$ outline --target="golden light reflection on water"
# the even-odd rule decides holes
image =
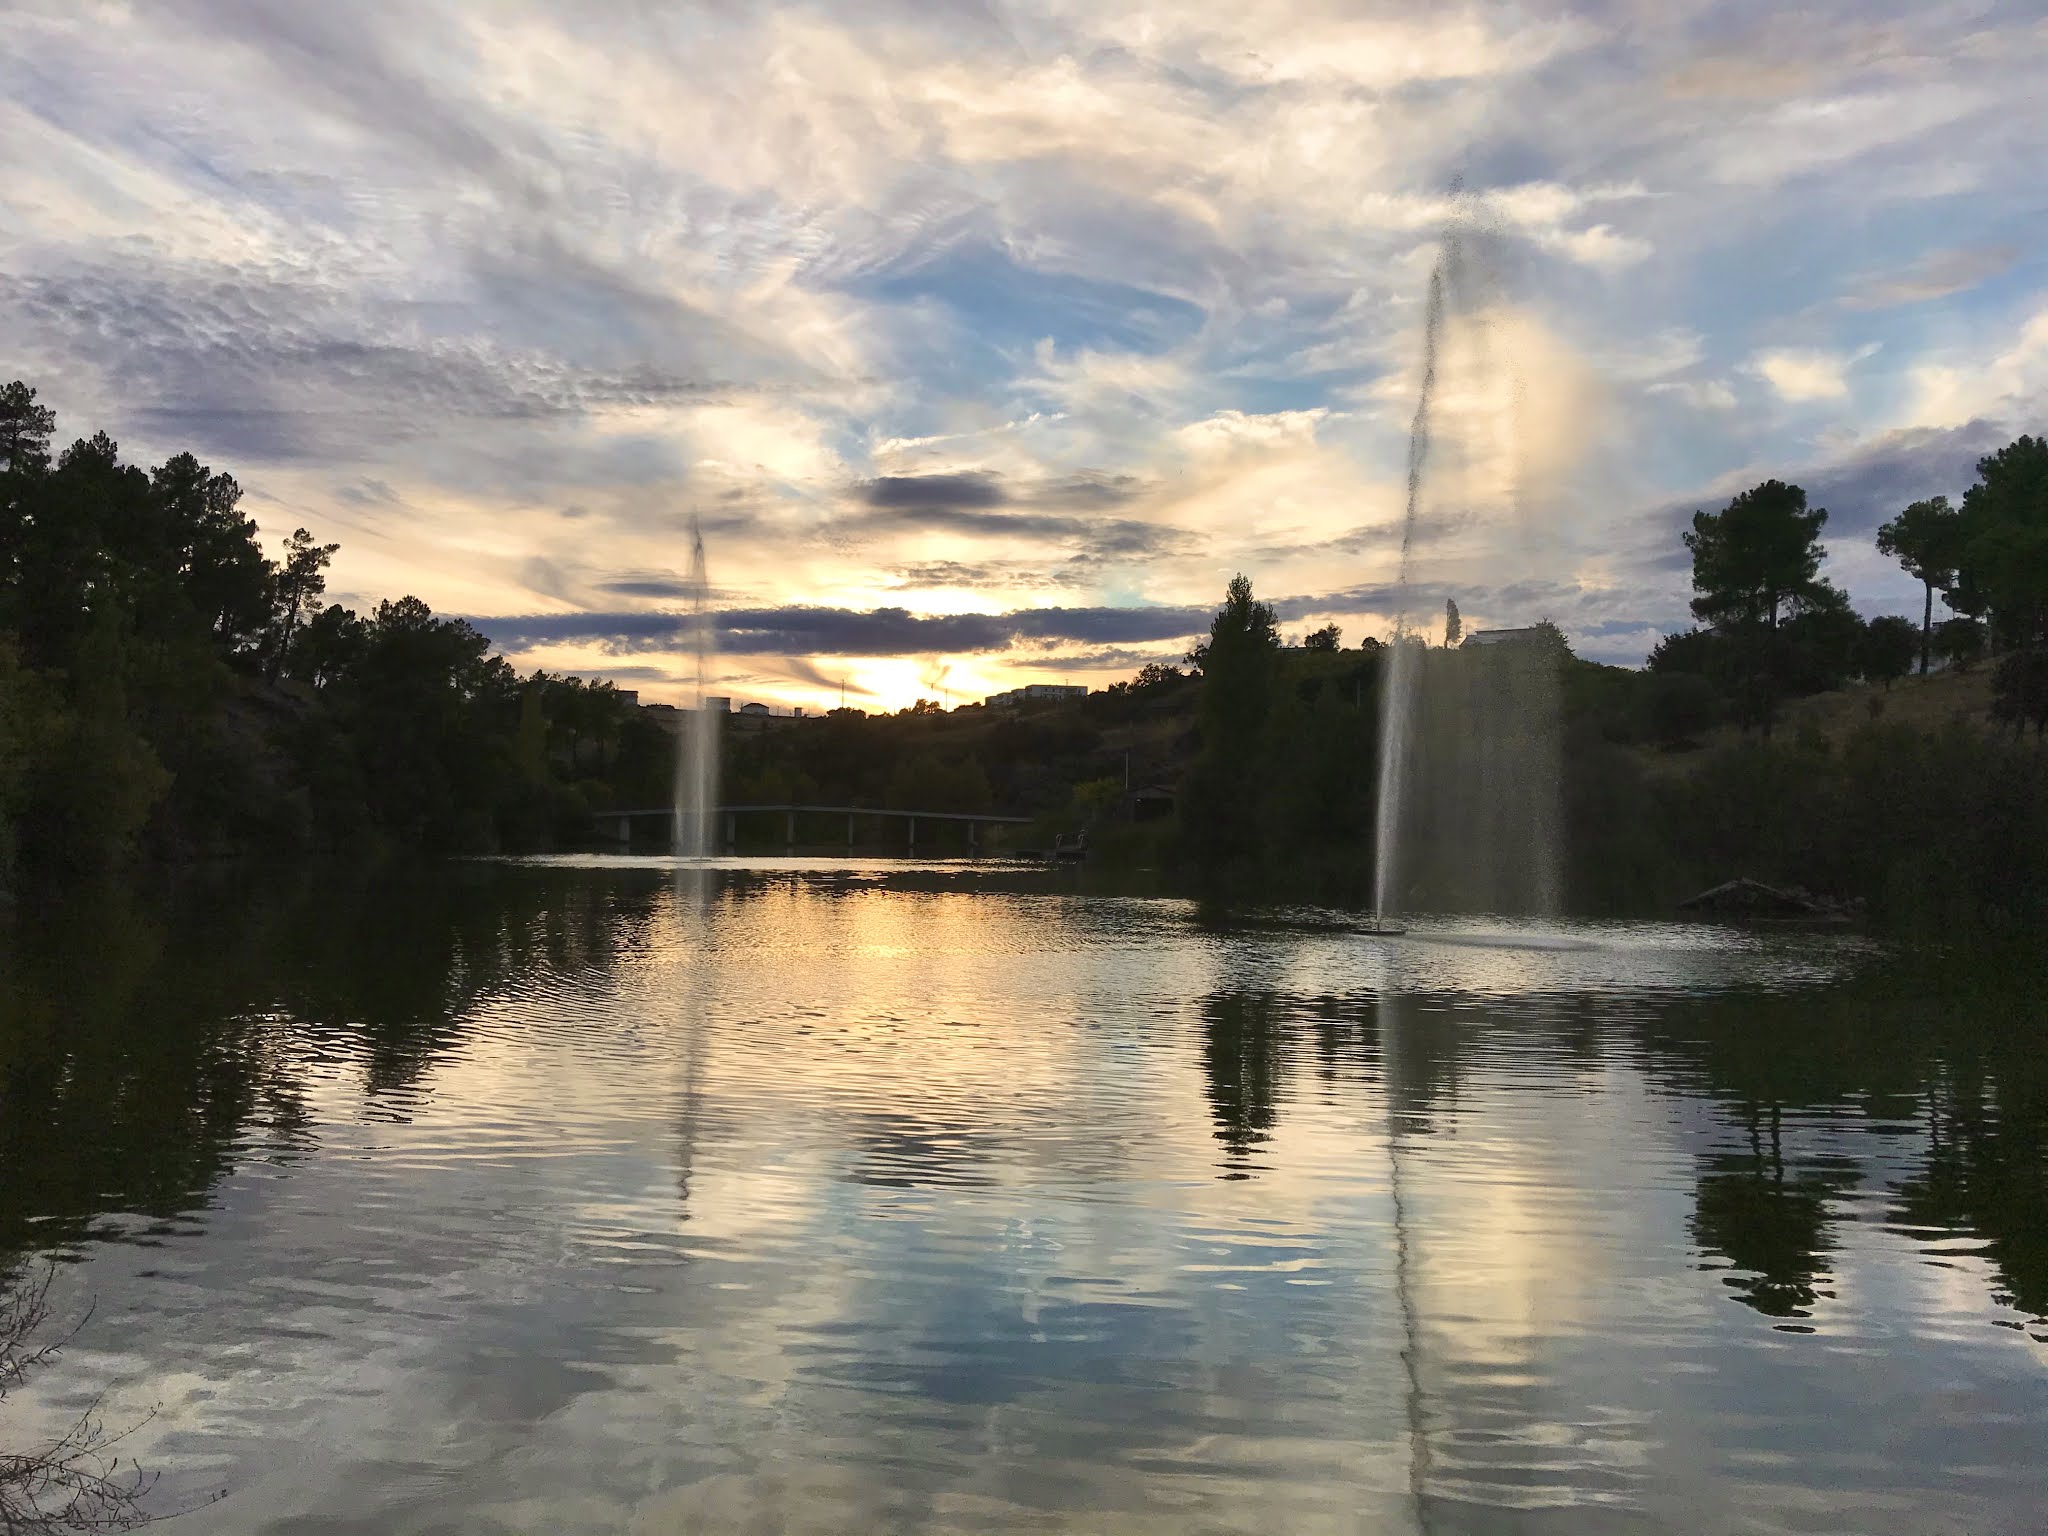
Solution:
[[[1479,1518],[1668,1529],[1707,1509],[1772,1530],[1800,1519],[1812,1478],[1864,1480],[1836,1498],[1861,1529],[1900,1530],[1936,1503],[1993,1518],[2041,1489],[2011,1452],[2020,1410],[2044,1391],[2042,1347],[1998,1320],[1996,1255],[1924,1261],[1929,1239],[1897,1235],[1876,1195],[1922,1178],[1925,1152],[1796,1102],[1761,1120],[1751,1058],[1719,1056],[1722,1025],[1683,1022],[1725,996],[1737,1031],[1774,996],[1854,967],[1856,945],[1665,928],[1423,923],[1405,940],[1205,926],[1188,903],[1087,896],[970,867],[677,869],[665,860],[563,867],[490,874],[492,909],[468,925],[438,988],[449,1009],[275,1011],[250,1040],[263,1074],[304,1103],[292,1151],[263,1129],[170,1251],[97,1246],[85,1274],[115,1319],[68,1389],[110,1386],[116,1407],[167,1401],[137,1449],[237,1487],[212,1530],[281,1531],[315,1514],[342,1529],[862,1530],[1469,1529]],[[1944,1398],[1930,1453],[1867,1475],[1877,1428],[1840,1409],[1846,1390],[1904,1403],[1936,1346],[1971,1392]],[[1965,1437],[1997,1477],[1949,1478],[1942,1436]],[[294,1477],[264,1475],[279,1446],[294,1446]],[[1830,1210],[1868,1215],[1827,1235]]]

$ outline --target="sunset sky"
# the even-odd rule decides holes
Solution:
[[[1589,4],[1568,8],[1198,0],[661,5],[656,1],[13,0],[0,43],[0,374],[36,384],[66,439],[102,426],[145,463],[187,447],[238,478],[271,545],[300,524],[339,544],[329,595],[358,608],[408,591],[473,622],[518,664],[605,674],[653,699],[683,699],[677,616],[692,517],[704,527],[721,633],[720,692],[782,704],[894,707],[942,690],[956,703],[1029,680],[1104,683],[1185,651],[1237,570],[1277,605],[1289,636],[1334,619],[1350,643],[1390,628],[1427,278],[1449,230],[1463,252],[1413,566],[1418,613],[1456,596],[1468,628],[1553,618],[1583,655],[1632,664],[1687,612],[1683,519],[1765,476],[1797,479],[1829,512],[1830,573],[1866,611],[1918,611],[1918,589],[1870,548],[1873,526],[1912,498],[1963,489],[1978,455],[2048,421],[2047,19],[2039,3]]]

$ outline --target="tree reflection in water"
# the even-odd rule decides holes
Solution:
[[[161,1234],[204,1207],[213,1186],[243,1159],[288,1163],[315,1148],[308,1083],[340,1072],[360,1083],[364,1117],[403,1121],[412,1114],[437,1062],[461,1045],[477,1009],[492,995],[540,972],[562,975],[603,968],[646,920],[655,891],[483,866],[382,879],[300,876],[288,881],[193,881],[154,901],[123,887],[85,891],[25,916],[0,947],[0,1257],[107,1236]],[[117,1212],[151,1219],[141,1233],[107,1231],[104,1216]]]
[[[1241,1180],[1253,1177],[1257,1150],[1269,1140],[1275,1124],[1283,1063],[1275,996],[1268,992],[1214,994],[1204,999],[1202,1062],[1216,1139],[1224,1145],[1223,1179]]]

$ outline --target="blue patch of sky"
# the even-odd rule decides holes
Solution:
[[[931,261],[876,274],[851,286],[853,295],[889,304],[936,303],[957,320],[960,336],[989,373],[1007,374],[1014,359],[1048,338],[1063,352],[1083,348],[1157,354],[1173,347],[1198,331],[1204,317],[1199,307],[1167,294],[1115,282],[1040,270],[1024,265],[994,245],[978,242],[953,247]]]
[[[1230,378],[1227,388],[1233,407],[1249,414],[1267,414],[1306,410],[1328,405],[1333,387],[1372,376],[1356,372],[1340,375],[1323,374],[1299,378],[1251,375]]]

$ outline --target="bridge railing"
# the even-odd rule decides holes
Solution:
[[[862,818],[900,819],[906,822],[906,849],[916,851],[919,821],[965,823],[969,851],[978,851],[982,826],[1030,826],[1035,818],[1007,813],[940,811],[886,807],[812,805],[784,803],[721,805],[715,814],[722,819],[723,845],[728,851],[737,846],[738,817],[780,813],[785,817],[784,846],[794,849],[798,844],[798,817],[845,817],[845,846],[857,846],[857,825]],[[630,844],[633,821],[653,818],[666,821],[675,815],[672,807],[655,808],[592,813],[598,825],[615,827],[618,841]]]

